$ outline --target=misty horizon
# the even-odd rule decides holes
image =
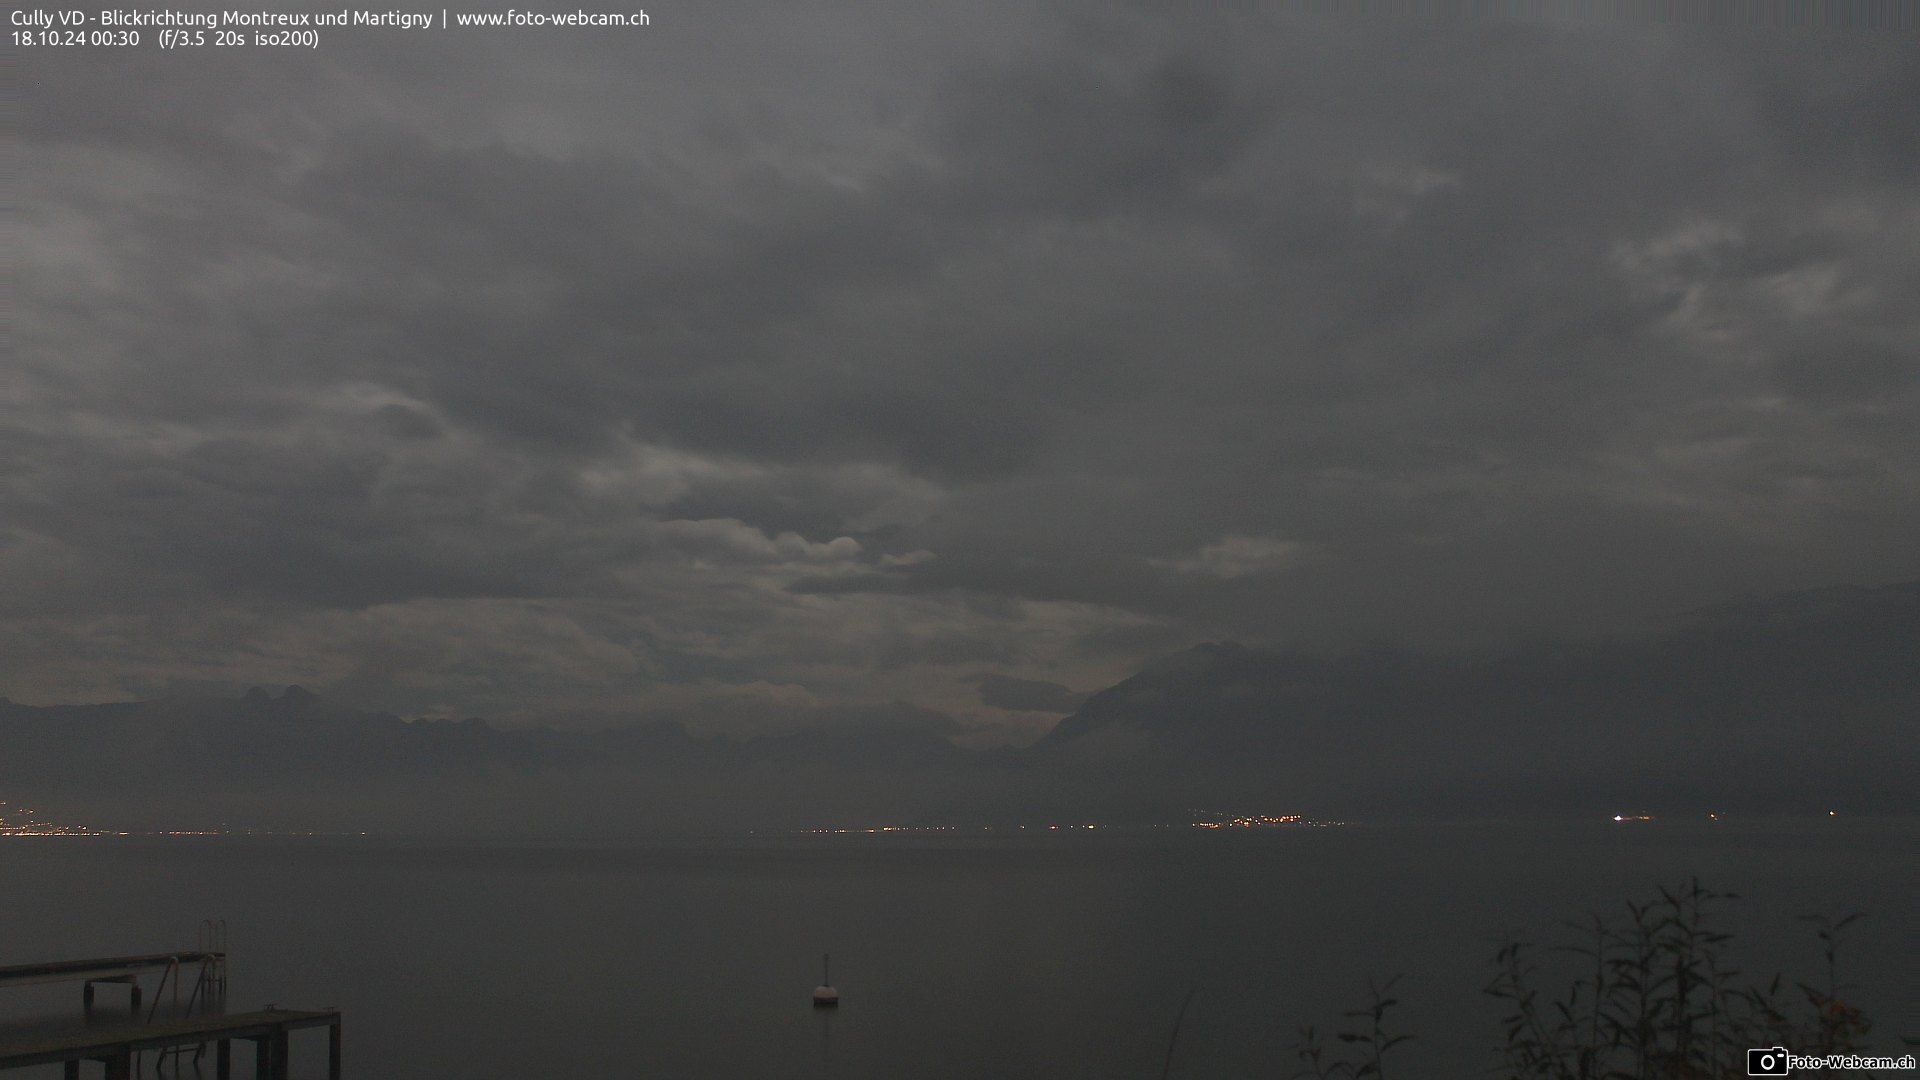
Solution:
[[[1059,715],[1038,740],[988,745],[956,717],[901,701],[784,712],[734,730],[702,729],[701,718],[662,712],[614,722],[494,723],[480,717],[405,719],[298,687],[93,705],[35,707],[0,700],[0,787],[67,815],[156,826],[493,834],[640,834],[672,831],[1050,821],[1132,824],[1189,820],[1198,806],[1242,814],[1373,820],[1702,815],[1911,814],[1911,751],[1891,750],[1920,706],[1920,680],[1909,647],[1920,624],[1920,581],[1868,589],[1830,589],[1721,605],[1652,640],[1537,645],[1484,658],[1374,648],[1329,657],[1216,642],[1160,657],[1114,685],[1088,690],[980,675],[969,681],[982,699]]]

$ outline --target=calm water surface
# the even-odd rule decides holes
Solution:
[[[346,1010],[347,1075],[360,1078],[757,1077],[1157,1077],[1181,999],[1195,993],[1176,1048],[1175,1077],[1290,1077],[1295,1028],[1364,1003],[1368,979],[1401,975],[1402,1076],[1469,1077],[1484,1073],[1499,1029],[1480,991],[1498,940],[1554,938],[1559,922],[1698,873],[1708,885],[1744,894],[1727,912],[1748,969],[1812,975],[1821,968],[1816,944],[1796,914],[1866,909],[1842,961],[1885,1046],[1920,1032],[1920,990],[1914,971],[1915,823],[1821,822],[1759,825],[1357,827],[1250,834],[1044,834],[1018,839],[848,836],[670,844],[448,844],[384,840],[150,839],[0,839],[0,963],[185,948],[204,917],[227,918],[232,949],[230,1008],[338,1006]],[[0,1014],[15,1019],[75,1011],[78,986],[0,991]],[[807,1005],[823,951],[831,951],[844,1005],[831,1013]],[[295,1036],[296,1076],[324,1073],[323,1035]]]

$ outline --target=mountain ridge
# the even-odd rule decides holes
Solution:
[[[251,688],[237,698],[183,697],[94,705],[29,706],[0,699],[0,785],[79,807],[111,804],[133,815],[143,793],[164,804],[258,807],[297,789],[292,805],[345,821],[359,798],[403,816],[443,790],[482,817],[500,817],[487,804],[535,792],[543,812],[617,822],[642,813],[643,792],[675,793],[743,820],[784,814],[930,817],[1025,812],[1118,818],[1175,815],[1196,804],[1345,813],[1490,811],[1518,805],[1550,810],[1608,804],[1807,808],[1835,801],[1888,812],[1913,809],[1903,778],[1913,761],[1899,734],[1920,707],[1920,582],[1748,598],[1702,610],[1670,634],[1639,642],[1547,643],[1493,658],[1442,657],[1383,647],[1330,657],[1221,641],[1152,659],[1134,674],[1090,695],[1030,748],[975,751],[953,745],[951,718],[903,703],[822,713],[813,727],[744,739],[696,735],[658,716],[591,731],[440,718],[405,719],[387,712],[346,708],[301,687]]]

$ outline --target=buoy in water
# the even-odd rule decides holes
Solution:
[[[823,954],[823,983],[815,988],[812,995],[812,1002],[815,1007],[836,1007],[839,1002],[839,995],[836,989],[831,985],[830,974],[830,954]]]

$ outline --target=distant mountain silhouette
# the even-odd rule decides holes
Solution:
[[[1859,807],[1913,810],[1911,731],[1920,712],[1920,582],[1876,588],[1842,588],[1743,601],[1694,612],[1667,636],[1643,642],[1547,646],[1493,659],[1456,660],[1380,648],[1331,659],[1212,643],[1164,659],[1093,697],[1034,747],[1035,758],[1085,782],[1194,800],[1206,796],[1361,809],[1433,807],[1475,812],[1601,804],[1802,809],[1839,798]]]
[[[243,824],[436,831],[546,831],[1058,817],[1163,820],[1207,806],[1334,816],[1596,812],[1606,809],[1798,811],[1840,803],[1850,810],[1912,812],[1913,719],[1920,714],[1920,582],[1749,599],[1692,613],[1657,640],[1541,646],[1498,658],[1458,659],[1380,648],[1331,658],[1224,643],[1203,645],[1147,664],[1138,674],[1091,696],[1029,750],[964,751],[945,739],[951,720],[907,704],[822,711],[798,731],[739,741],[693,735],[657,718],[590,732],[496,725],[479,720],[415,720],[339,707],[302,688],[114,704],[32,707],[0,699],[0,797],[28,797],[103,824]]]
[[[406,720],[392,714],[341,708],[297,686],[273,694],[256,686],[238,698],[180,697],[128,703],[35,707],[0,701],[0,791],[59,808],[86,824],[196,826],[236,822],[265,827],[540,830],[621,827],[631,822],[751,824],[756,806],[779,808],[785,784],[802,812],[855,813],[837,793],[872,789],[858,778],[880,774],[908,772],[945,766],[972,756],[923,726],[888,726],[881,721],[901,710],[880,710],[880,717],[738,742],[719,737],[696,738],[671,721],[647,720],[591,731],[497,725],[478,719]]]

